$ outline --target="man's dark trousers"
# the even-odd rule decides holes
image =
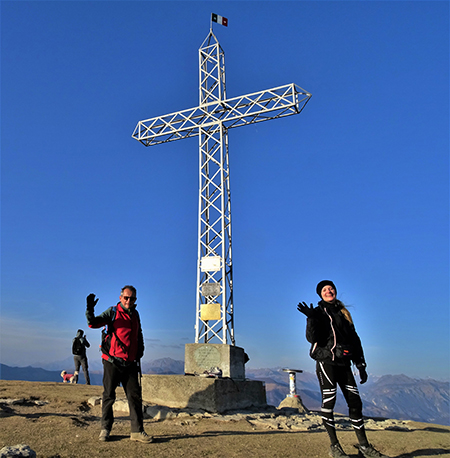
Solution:
[[[128,366],[120,367],[106,360],[102,360],[104,369],[103,374],[103,388],[104,386],[102,405],[102,418],[101,422],[102,428],[110,431],[114,422],[113,407],[116,397],[116,388],[122,383],[129,405],[131,425],[131,432],[139,432],[143,431],[143,415],[141,387],[139,383],[139,368],[136,362]]]

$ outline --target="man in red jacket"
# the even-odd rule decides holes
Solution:
[[[144,342],[139,315],[136,309],[136,302],[137,298],[136,289],[129,284],[121,289],[120,299],[117,305],[109,308],[99,315],[95,317],[94,308],[98,301],[94,294],[87,295],[86,320],[90,328],[99,328],[107,325],[107,332],[102,341],[103,383],[102,413],[100,441],[108,441],[114,420],[113,407],[116,397],[116,389],[121,382],[127,397],[130,411],[131,427],[131,440],[147,443],[152,442],[152,437],[147,435],[144,430],[143,423],[142,393],[139,381],[140,369],[140,361],[144,352]]]

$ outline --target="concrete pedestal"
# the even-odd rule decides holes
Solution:
[[[228,377],[234,380],[245,380],[245,351],[240,347],[223,344],[185,344],[185,374],[202,374],[218,367],[222,372],[222,377]]]
[[[229,379],[207,378],[199,376],[177,375],[161,375],[143,374],[142,379],[142,396],[144,401],[173,408],[182,408],[201,409],[213,413],[221,413],[231,410],[238,410],[252,407],[266,407],[266,395],[264,381],[246,380],[238,381]]]
[[[299,414],[300,413],[307,413],[309,412],[307,408],[304,405],[302,401],[300,396],[296,395],[294,396],[288,396],[279,404],[278,409],[281,409],[285,407],[298,409]]]

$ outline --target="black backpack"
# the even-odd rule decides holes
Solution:
[[[73,340],[72,351],[73,355],[82,355],[83,353],[83,345],[78,337],[75,337]]]

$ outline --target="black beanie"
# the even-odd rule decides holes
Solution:
[[[319,282],[316,288],[316,291],[320,298],[322,299],[321,292],[324,287],[328,285],[332,286],[336,293],[336,297],[337,295],[337,289],[333,282],[330,280],[321,280],[323,281]]]

